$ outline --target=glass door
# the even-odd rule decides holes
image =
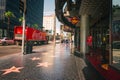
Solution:
[[[120,1],[118,0],[112,0],[112,29],[111,27],[112,31],[112,55],[113,61],[112,59],[113,66],[119,69],[120,69]]]

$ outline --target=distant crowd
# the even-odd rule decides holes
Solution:
[[[70,43],[70,40],[68,39],[65,39],[61,40],[61,43]],[[73,42],[72,40],[71,42]]]

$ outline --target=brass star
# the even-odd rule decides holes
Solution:
[[[53,56],[49,56],[52,57],[59,57],[57,56],[51,55]]]
[[[45,67],[47,67],[52,64],[47,62],[43,62],[41,63],[37,63],[39,64],[35,67],[42,67],[40,66]]]
[[[24,68],[22,67],[18,67],[18,68],[14,66],[11,67],[11,68],[0,70],[2,71],[6,71],[1,75],[5,75],[12,72],[20,73],[20,70],[18,70]]]
[[[48,53],[42,53],[42,55],[48,55]]]
[[[114,61],[112,62],[114,63],[118,63],[120,62]]]
[[[30,59],[34,61],[35,60],[39,60],[41,59],[37,57],[34,57]]]

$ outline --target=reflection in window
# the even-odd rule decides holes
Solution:
[[[0,20],[3,20],[4,18],[5,6],[5,4],[6,0],[0,0]]]
[[[119,69],[120,69],[120,4],[119,0],[113,0],[112,11],[112,15],[113,13],[112,18],[112,47],[113,61],[113,65]]]

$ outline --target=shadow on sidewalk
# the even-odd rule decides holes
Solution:
[[[106,80],[103,78],[104,77],[99,74],[99,73],[91,64],[86,58],[84,59],[82,54],[75,52],[74,54],[76,57],[76,63],[78,68],[81,68],[77,70],[83,70],[82,71],[83,75],[84,73],[85,80]],[[82,65],[82,69],[81,67]],[[80,72],[81,71],[79,71],[79,72]]]

